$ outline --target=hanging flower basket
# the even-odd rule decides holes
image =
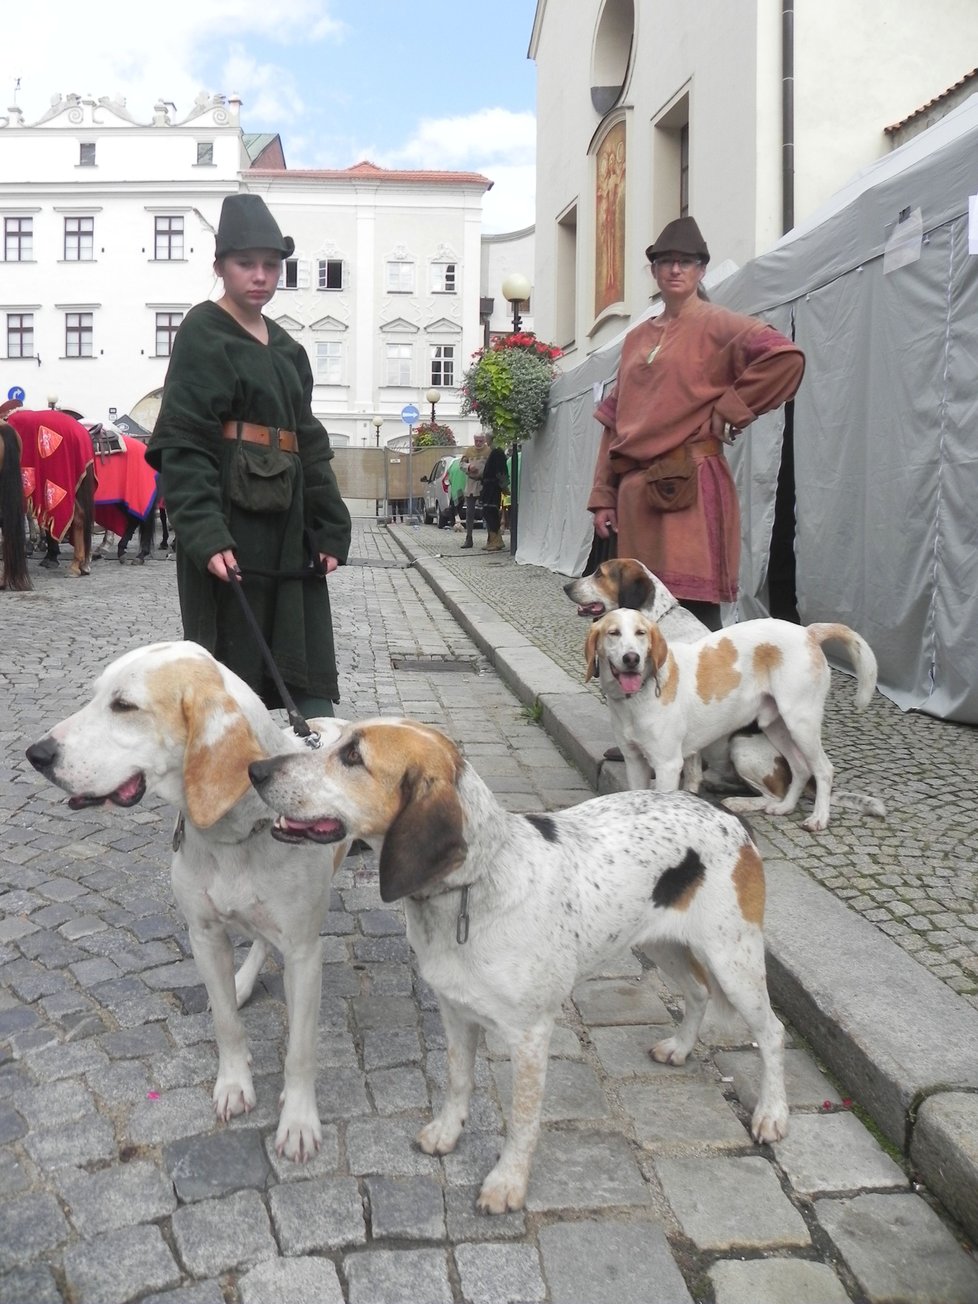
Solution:
[[[419,423],[414,429],[413,448],[418,449],[439,446],[454,446],[456,442],[452,428],[446,424],[430,421]]]
[[[489,347],[474,354],[472,363],[462,377],[462,415],[475,414],[492,437],[493,444],[502,447],[531,438],[545,420],[551,384],[557,372],[556,363],[561,354],[560,348],[546,344],[526,331],[495,338]]]

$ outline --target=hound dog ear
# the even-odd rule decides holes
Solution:
[[[598,649],[602,631],[599,627],[599,622],[595,621],[591,626],[586,637],[585,648],[586,670],[585,683],[590,682],[598,672]]]
[[[653,623],[649,627],[648,634],[649,654],[657,669],[661,669],[667,658],[669,651],[668,645],[657,624]]]
[[[249,763],[266,757],[237,702],[222,688],[215,692],[213,684],[190,681],[182,696],[182,707],[187,729],[187,738],[184,759],[184,785],[188,817],[199,828],[209,828],[230,811],[251,788],[248,772]]]
[[[622,563],[619,579],[618,603],[621,608],[642,610],[654,592],[654,586],[648,575],[634,564],[630,565],[626,561]]]
[[[413,767],[405,773],[401,783],[403,802],[401,809],[385,834],[379,861],[380,898],[387,904],[413,893],[447,875],[464,861],[468,848],[463,833],[463,811],[454,784],[443,778],[434,778]]]

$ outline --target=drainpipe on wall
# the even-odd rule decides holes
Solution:
[[[794,224],[794,0],[782,0],[781,12],[782,96],[782,233],[789,231]]]

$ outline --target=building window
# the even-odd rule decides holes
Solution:
[[[8,359],[27,358],[34,358],[34,318],[33,313],[7,313],[7,346],[6,351]]]
[[[333,290],[338,291],[343,289],[343,261],[338,259],[328,259],[318,261],[318,289],[323,290]]]
[[[180,312],[157,312],[155,316],[156,357],[169,357],[172,353],[173,341],[184,314]]]
[[[184,220],[182,216],[156,216],[155,221],[155,259],[163,261],[184,260]]]
[[[338,385],[343,383],[342,365],[343,359],[343,347],[341,341],[317,341],[317,363],[316,378],[318,383],[329,385]]]
[[[689,215],[689,125],[687,121],[681,128],[679,134],[679,211],[681,218]]]
[[[413,346],[409,343],[388,343],[386,347],[386,384],[393,386],[410,386],[412,382],[412,366]]]
[[[212,141],[197,141],[196,148],[197,155],[196,159],[197,165],[211,165],[214,163],[213,152],[214,147]]]
[[[414,293],[414,262],[398,260],[386,262],[386,288],[388,293]]]
[[[67,312],[65,316],[66,335],[65,340],[65,356],[69,358],[88,357],[93,357],[93,314],[89,312]]]
[[[456,294],[456,263],[451,262],[432,263],[432,293]]]
[[[64,222],[64,261],[93,261],[94,217],[65,217]]]
[[[6,261],[33,261],[33,219],[29,217],[6,217],[4,221],[5,251],[4,256]]]
[[[96,162],[96,146],[95,142],[80,142],[79,165],[86,166],[93,166]]]
[[[433,347],[431,356],[430,381],[432,386],[444,389],[454,387],[455,345],[439,345]]]
[[[298,259],[288,259],[283,261],[278,288],[283,289],[296,289],[298,286]]]

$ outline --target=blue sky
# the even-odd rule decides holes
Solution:
[[[128,0],[93,0],[87,7],[74,0],[35,0],[35,4],[12,6],[4,19],[5,66],[2,105],[11,105],[18,77],[17,101],[28,123],[41,116],[58,93],[125,96],[131,115],[149,122],[156,98],[174,102],[178,120],[190,111],[198,91],[241,95],[243,130],[279,132],[288,166],[345,167],[367,158],[381,166],[480,171],[495,181],[484,205],[486,231],[512,230],[533,223],[535,67],[526,57],[535,9],[534,0],[295,0],[281,6],[268,0],[167,0],[166,5],[148,8]]]

